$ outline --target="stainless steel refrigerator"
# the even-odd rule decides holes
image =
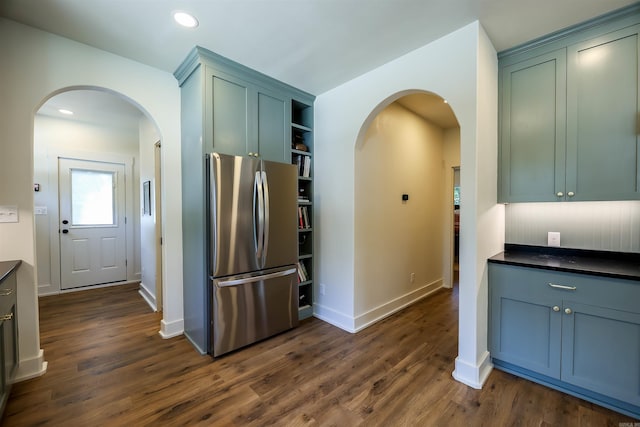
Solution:
[[[266,161],[255,158],[211,153],[208,157],[208,245],[209,281],[211,300],[209,353],[216,357],[294,327],[298,325],[297,246],[297,171],[294,165]]]

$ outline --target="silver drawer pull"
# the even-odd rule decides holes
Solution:
[[[12,294],[13,292],[13,290],[11,289],[0,289],[0,296],[8,296]]]
[[[13,319],[13,312],[10,313],[6,315],[0,316],[0,321],[5,321]]]
[[[575,290],[578,289],[574,286],[568,286],[556,284],[549,282],[548,285],[553,288],[567,290]]]

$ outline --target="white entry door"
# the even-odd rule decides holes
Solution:
[[[61,289],[67,289],[126,280],[126,241],[125,218],[125,168],[123,164],[59,158],[59,212],[61,279]]]

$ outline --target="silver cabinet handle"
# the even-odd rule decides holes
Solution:
[[[6,315],[0,316],[0,321],[4,321],[11,320],[13,317],[13,312],[10,313]]]
[[[558,306],[553,306],[553,308],[552,308],[554,312],[558,312],[560,311],[560,307]]]
[[[567,290],[575,290],[578,289],[574,286],[568,286],[556,284],[549,282],[548,285],[553,288]]]
[[[570,197],[572,197],[576,194],[575,193],[571,191],[566,194]]]
[[[564,193],[562,192],[557,192],[556,195],[558,197],[563,197],[564,195]]]
[[[13,289],[0,289],[0,296],[8,296],[12,295],[13,291]]]
[[[572,314],[572,310],[569,308],[567,308],[564,310],[566,314]]]

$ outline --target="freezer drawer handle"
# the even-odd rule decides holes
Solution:
[[[292,268],[286,270],[267,274],[259,276],[255,276],[237,279],[233,279],[221,281],[217,282],[217,286],[220,288],[240,285],[274,278],[287,276],[296,273],[296,268]]]
[[[577,289],[577,287],[573,286],[568,286],[556,284],[549,282],[548,285],[553,288],[567,290],[572,290],[572,291]]]

